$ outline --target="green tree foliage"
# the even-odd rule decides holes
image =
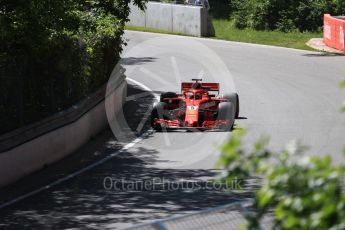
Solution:
[[[279,153],[275,153],[267,150],[268,139],[264,138],[257,142],[251,152],[243,150],[241,142],[243,135],[243,131],[236,131],[230,142],[223,147],[222,155],[219,163],[228,171],[228,180],[238,177],[244,179],[244,178],[262,176],[262,186],[256,194],[255,201],[255,210],[254,214],[247,216],[248,224],[248,229],[258,229],[259,223],[263,216],[272,212],[275,218],[275,226],[279,229],[345,229],[345,202],[344,185],[345,165],[333,165],[331,157],[314,157],[303,155],[305,148],[296,142],[290,143],[285,150]]]
[[[229,0],[209,0],[209,3],[211,7],[210,10],[210,12],[213,18],[218,19],[228,19],[231,11],[231,7],[230,9],[231,4],[229,4]]]
[[[242,139],[246,132],[240,128],[234,134],[229,141],[222,149],[222,154],[218,164],[227,170],[226,181],[232,181],[236,178],[244,179],[252,177],[262,177],[262,183],[261,187],[256,193],[254,207],[255,211],[247,216],[248,223],[247,229],[259,229],[261,219],[268,214],[273,214],[275,222],[274,225],[276,229],[332,229],[336,230],[345,229],[345,164],[341,163],[334,165],[330,156],[321,157],[317,156],[308,156],[304,154],[307,149],[298,142],[292,142],[286,146],[285,150],[277,153],[268,150],[267,146],[269,139],[265,137],[256,142],[252,151],[247,151],[243,149]],[[340,88],[345,88],[345,80],[339,83]],[[344,104],[341,111],[345,112]],[[343,151],[345,157],[345,147]]]
[[[121,53],[124,42],[122,38],[125,23],[128,19],[130,0],[61,0],[57,1],[51,0],[0,0],[0,70],[1,76],[0,92],[0,133],[5,132],[40,119],[71,106],[85,96],[99,87],[106,82]],[[147,0],[135,0],[134,3],[143,9]]]
[[[278,30],[286,32],[295,30],[304,31],[317,31],[321,29],[323,24],[323,16],[325,13],[329,13],[333,15],[345,15],[345,0],[265,0],[231,0],[230,3],[232,10],[231,17],[234,19],[236,28],[245,28],[247,27],[259,30]]]

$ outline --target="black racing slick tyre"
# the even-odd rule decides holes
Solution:
[[[224,94],[222,98],[229,100],[233,105],[235,105],[236,110],[235,111],[235,118],[239,118],[240,106],[239,97],[237,93],[231,93],[229,94]]]
[[[155,120],[158,119],[163,119],[164,117],[165,110],[167,109],[167,104],[163,102],[159,102],[154,105],[154,106],[151,113],[151,126],[154,130],[159,131],[163,130],[162,129],[161,125],[155,123]]]
[[[218,106],[218,115],[217,120],[224,120],[229,121],[229,124],[223,126],[219,128],[224,131],[231,131],[233,127],[234,123],[234,111],[233,104],[230,102],[221,102]]]
[[[239,118],[240,105],[239,98],[238,94],[236,92],[236,106],[235,117],[236,119]]]

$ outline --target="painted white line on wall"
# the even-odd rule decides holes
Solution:
[[[2,209],[30,197],[35,195],[41,192],[49,189],[53,187],[78,176],[112,159],[118,155],[129,150],[129,149],[133,147],[152,133],[152,130],[148,130],[148,131],[142,134],[142,135],[131,142],[127,144],[122,148],[106,157],[90,165],[64,177],[53,182],[45,186],[39,188],[9,201],[4,203],[0,205],[0,209]],[[159,100],[159,96],[158,96],[149,88],[143,84],[137,81],[130,78],[126,78],[128,80],[139,86],[145,90],[151,92],[155,97],[155,98]]]

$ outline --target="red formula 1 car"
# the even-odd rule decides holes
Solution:
[[[235,118],[238,118],[239,112],[239,98],[237,93],[226,94],[222,96],[218,96],[220,90],[219,83],[201,83],[202,79],[192,79],[193,82],[185,82],[181,84],[181,94],[169,92],[161,94],[160,101],[154,105],[151,116],[151,126],[158,131],[176,129],[216,130],[229,131],[233,128]]]

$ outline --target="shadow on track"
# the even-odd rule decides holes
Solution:
[[[71,228],[76,229],[113,228],[120,228],[154,219],[197,211],[252,197],[252,192],[244,192],[240,194],[235,194],[228,191],[202,189],[198,190],[168,189],[157,190],[141,188],[109,189],[104,187],[105,178],[110,177],[116,180],[125,181],[127,185],[140,181],[149,181],[153,178],[159,178],[174,184],[182,180],[205,181],[205,178],[214,178],[218,172],[211,170],[195,170],[165,169],[153,168],[152,165],[158,161],[158,153],[154,148],[150,149],[134,146],[135,151],[140,155],[127,152],[121,153],[110,160],[72,179],[35,195],[1,210],[0,211],[1,220],[0,229],[60,229]],[[2,200],[7,200],[45,185],[55,180],[66,176],[80,168],[84,167],[116,151],[122,147],[117,143],[109,128],[74,154],[30,176],[7,188],[3,189],[0,193]],[[146,96],[130,101],[125,105],[124,110],[130,129],[135,130],[140,122],[143,115],[152,103],[153,96]],[[144,93],[141,89],[135,86],[129,85],[129,95]],[[143,131],[149,129],[149,124],[145,124]],[[146,138],[152,138],[149,134]]]
[[[251,197],[251,193],[244,193],[240,195],[235,195],[228,191],[202,190],[186,190],[176,189],[155,191],[150,189],[137,188],[129,187],[109,190],[104,187],[105,178],[111,177],[119,181],[126,181],[128,187],[132,182],[149,181],[153,178],[163,178],[167,181],[178,182],[182,179],[187,180],[199,180],[216,176],[216,172],[209,170],[194,170],[158,169],[149,167],[156,159],[154,150],[139,149],[144,159],[139,159],[128,153],[123,153],[110,161],[74,179],[8,208],[0,211],[2,218],[0,228],[15,229],[22,227],[27,229],[46,228],[60,229],[65,228],[90,228],[94,227],[103,228],[111,228],[125,226],[176,214],[187,213],[221,205]]]
[[[128,57],[126,58],[122,58],[121,60],[122,64],[127,65],[139,65],[147,63],[153,62],[158,58],[148,57],[143,57],[139,58],[135,57]]]
[[[338,53],[320,52],[322,53],[312,53],[304,54],[301,56],[310,57],[334,57],[345,56],[345,52],[344,54]]]

